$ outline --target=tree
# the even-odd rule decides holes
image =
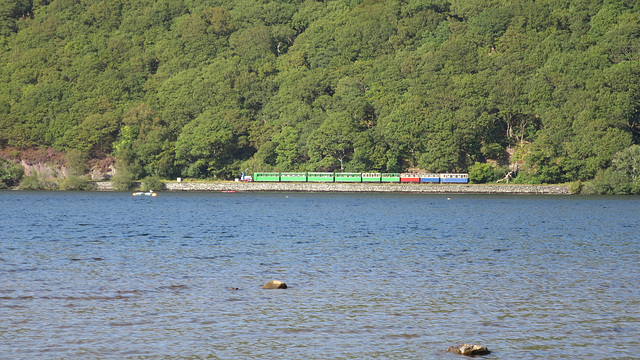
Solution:
[[[68,171],[70,175],[80,176],[86,174],[89,169],[88,162],[88,154],[78,149],[71,149],[65,154],[66,166]]]
[[[532,116],[529,114],[527,101],[524,97],[524,79],[508,71],[502,71],[495,75],[496,83],[492,89],[490,97],[497,108],[501,117],[506,125],[506,137],[522,144],[524,141],[527,124],[531,122]]]
[[[255,27],[243,30],[232,34],[229,41],[231,46],[244,63],[249,65],[254,70],[258,70],[258,68],[266,62],[275,61],[277,51],[276,47],[277,45],[272,35],[271,28],[264,26],[260,27]]]
[[[624,150],[618,153],[613,159],[612,164],[615,170],[620,172],[624,174],[628,178],[630,182],[640,185],[640,145],[635,144],[631,146]]]
[[[80,151],[92,158],[125,157],[137,179],[150,175],[173,177],[182,173],[200,177],[230,177],[244,163],[260,169],[346,169],[402,171],[415,166],[435,171],[465,171],[476,162],[509,161],[507,149],[516,147],[527,154],[518,159],[521,181],[546,182],[625,178],[611,166],[616,154],[640,142],[640,40],[640,16],[637,1],[565,0],[414,0],[388,1],[244,0],[207,2],[200,0],[3,0],[0,9],[0,148],[15,147],[20,152],[35,146]]]
[[[205,112],[193,121],[186,125],[177,140],[176,145],[176,161],[178,165],[184,166],[183,174],[186,176],[202,178],[212,176],[224,175],[225,167],[230,160],[229,151],[233,144],[234,137],[232,125],[212,112]]]
[[[348,13],[344,13],[342,17],[338,18],[334,35],[336,50],[339,56],[350,61],[372,59],[379,55],[392,52],[392,48],[389,42],[390,37],[394,35],[396,31],[394,14],[381,2],[364,3],[357,7]]]
[[[71,148],[75,148],[88,153],[95,158],[110,153],[118,130],[117,118],[114,113],[109,112],[104,114],[94,114],[89,116],[80,124],[72,129],[68,130],[65,134],[66,144]]]
[[[495,41],[503,35],[506,30],[508,25],[511,20],[512,16],[506,9],[499,7],[489,7],[473,18],[469,22],[470,28],[469,30],[479,37],[482,41],[483,44],[489,45],[493,45]]]
[[[299,134],[297,130],[290,126],[285,126],[280,133],[275,136],[273,140],[277,145],[275,149],[277,156],[276,161],[277,167],[283,171],[288,171],[292,170],[299,160],[300,156],[298,149]]]
[[[174,174],[173,164],[174,158],[174,150],[175,136],[167,125],[151,107],[145,103],[132,107],[124,114],[118,140],[114,147],[116,153],[124,150],[131,151],[144,168],[144,174],[169,177]]]
[[[17,30],[16,20],[22,17],[27,16],[33,11],[33,5],[31,0],[4,0],[0,5],[0,36],[8,36]]]
[[[388,160],[387,155],[388,148],[385,145],[380,133],[375,128],[362,131],[357,133],[354,142],[354,153],[350,162],[349,163],[349,170],[357,172],[366,172],[375,171],[382,172],[387,171]],[[392,172],[396,172],[395,168]]]
[[[610,60],[616,63],[620,63],[624,61],[633,61],[637,62],[640,58],[640,15],[636,14],[627,14],[621,15],[618,19],[618,23],[602,30],[607,31],[604,35],[604,46],[607,50]]]
[[[20,182],[24,174],[24,171],[21,165],[0,158],[0,189],[4,189],[13,187],[17,186]]]
[[[387,170],[397,169],[399,164],[402,168],[410,167],[414,167],[418,165],[418,160],[424,149],[424,143],[429,134],[427,134],[426,119],[427,115],[419,98],[413,97],[401,104],[388,115],[380,117],[379,126],[385,142],[388,148],[387,157],[390,162]]]
[[[477,162],[469,168],[469,180],[473,183],[486,183],[495,182],[503,178],[506,172],[502,169],[496,167],[488,163],[481,163]]]
[[[353,121],[349,115],[344,111],[339,113],[329,113],[326,119],[317,130],[313,132],[309,140],[308,145],[310,159],[312,163],[312,167],[318,169],[322,169],[330,171],[335,170],[344,170],[347,160],[353,153],[353,143],[355,134]]]
[[[211,32],[217,35],[227,35],[233,32],[235,28],[232,17],[228,10],[222,7],[219,6],[206,9],[203,12],[205,20],[210,27]]]

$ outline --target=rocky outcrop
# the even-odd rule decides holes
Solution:
[[[272,280],[263,285],[263,289],[287,289],[287,287],[286,283],[283,282],[278,280]]]
[[[468,356],[472,356],[485,355],[491,353],[486,346],[479,345],[463,344],[452,346],[447,349],[447,351],[458,354]]]
[[[112,177],[116,174],[116,170],[114,166],[112,165],[108,165],[104,168],[97,166],[92,167],[89,173],[89,176],[91,180],[100,181],[106,180],[111,178]]]
[[[23,160],[22,160],[20,164],[24,170],[24,175],[29,176],[37,174],[41,179],[48,179],[65,178],[67,175],[67,168],[59,164],[53,163],[38,163],[30,164]]]

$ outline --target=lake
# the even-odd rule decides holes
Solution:
[[[161,193],[154,198],[115,192],[27,192],[1,191],[0,196],[0,359],[86,358],[301,359],[460,359],[464,357],[446,352],[447,347],[463,342],[485,345],[493,352],[484,359],[638,359],[640,355],[640,197],[508,196],[323,193]],[[285,281],[287,290],[264,290],[261,285],[271,280]]]

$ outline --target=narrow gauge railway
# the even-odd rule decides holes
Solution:
[[[253,182],[317,182],[330,183],[334,182],[353,183],[418,183],[467,184],[469,179],[468,174],[464,173],[362,173],[318,172],[258,172],[253,175]]]

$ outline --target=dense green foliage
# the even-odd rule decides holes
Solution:
[[[510,179],[504,176],[508,173],[508,169],[495,166],[488,163],[481,163],[477,162],[468,169],[469,178],[470,183],[488,183],[500,181],[502,179],[506,180]]]
[[[475,164],[493,160],[505,166],[513,149],[521,157],[520,182],[549,183],[597,179],[638,184],[637,169],[624,156],[634,157],[632,145],[640,143],[640,3],[635,0],[334,0],[4,0],[0,5],[0,148],[51,147],[62,151],[77,150],[94,159],[113,155],[124,165],[117,180],[122,189],[128,189],[133,180],[152,175],[161,177],[232,178],[241,171],[290,170],[401,171],[414,166],[430,171],[467,171]],[[71,158],[80,169],[85,160],[76,154]]]
[[[77,191],[94,190],[95,186],[93,183],[89,182],[87,178],[83,176],[80,176],[71,174],[59,182],[58,189],[63,190],[73,190]]]
[[[165,190],[165,185],[163,181],[157,176],[148,176],[142,180],[141,189],[143,191],[160,191]]]
[[[14,187],[18,185],[24,174],[23,168],[19,164],[15,164],[6,160],[0,159],[0,189],[4,189]]]
[[[51,179],[46,178],[34,170],[30,175],[26,175],[22,177],[17,187],[21,190],[56,190],[59,188],[57,182]]]
[[[70,149],[65,155],[65,160],[66,168],[70,176],[81,176],[87,173],[89,169],[87,154],[77,149]]]

